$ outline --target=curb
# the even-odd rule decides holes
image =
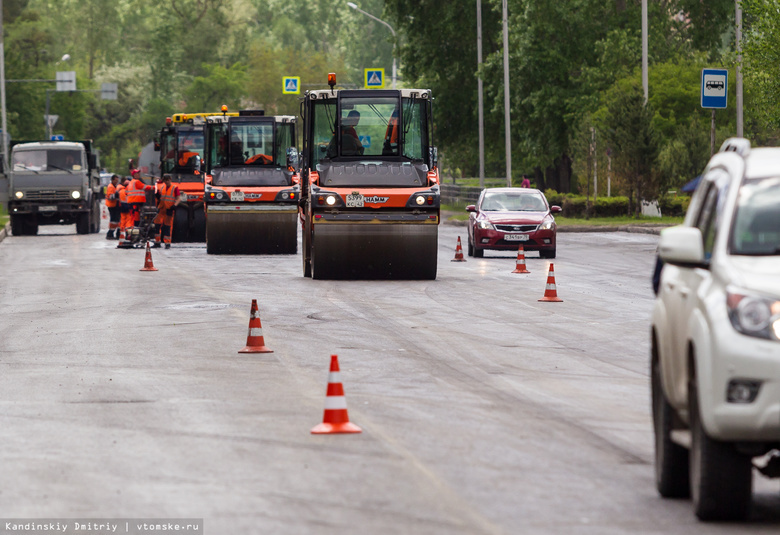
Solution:
[[[1,243],[8,234],[9,234],[10,230],[10,223],[7,223],[4,228],[0,229],[0,241]]]

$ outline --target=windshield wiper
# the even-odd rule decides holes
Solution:
[[[74,174],[72,170],[62,167],[50,164],[49,163],[48,167],[52,168],[69,172],[70,174]]]
[[[23,164],[18,164],[18,163],[14,165],[16,166],[21,166],[24,170],[31,171],[37,174],[40,174],[39,171],[29,167]]]

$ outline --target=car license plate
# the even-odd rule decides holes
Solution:
[[[38,211],[41,212],[53,212],[57,210],[56,206],[39,206]]]
[[[529,235],[527,234],[505,234],[504,236],[504,240],[509,241],[528,241],[529,239]]]
[[[245,197],[244,192],[240,191],[234,191],[232,192],[231,193],[231,201],[244,201]]]
[[[357,208],[364,207],[364,196],[361,194],[353,194],[355,193],[346,195],[346,206],[349,208]]]

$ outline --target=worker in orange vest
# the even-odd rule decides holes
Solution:
[[[134,168],[131,172],[132,177],[128,186],[127,187],[127,201],[131,207],[133,226],[138,226],[140,223],[140,218],[141,208],[146,202],[146,191],[153,191],[153,186],[145,184],[140,178],[140,171]]]
[[[127,186],[129,185],[129,181],[126,177],[117,187],[117,193],[119,200],[120,217],[119,234],[119,242],[118,247],[121,247],[125,243],[127,230],[132,227],[132,211],[127,199]]]
[[[119,181],[119,176],[115,174],[111,176],[111,181],[107,187],[105,204],[109,212],[109,228],[105,239],[111,240],[118,239],[117,230],[120,223],[120,213],[119,198],[117,188]]]
[[[175,208],[181,201],[179,187],[172,183],[172,178],[170,174],[164,174],[162,178],[162,183],[158,184],[157,195],[157,203],[158,213],[154,220],[156,234],[155,235],[155,244],[151,247],[158,248],[161,246],[161,239],[164,240],[166,250],[170,248]]]

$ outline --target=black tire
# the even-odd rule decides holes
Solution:
[[[178,206],[175,210],[172,233],[172,237],[171,241],[174,243],[179,243],[187,241],[189,230],[189,212],[186,206]]]
[[[96,201],[93,201],[91,211],[91,233],[99,233],[101,225],[101,212],[100,203]]]
[[[543,249],[539,251],[540,255],[540,258],[551,259],[555,259],[556,257],[556,248],[551,248],[553,249],[546,249],[548,250]]]
[[[30,215],[24,222],[24,232],[25,234],[33,236],[38,234],[39,226],[37,221],[34,216]]]
[[[467,254],[470,258],[474,256],[474,247],[471,241],[471,239],[467,239]]]
[[[477,248],[475,244],[473,252],[473,256],[476,258],[483,258],[484,256],[484,249]]]
[[[78,234],[89,234],[91,228],[90,213],[88,212],[78,214],[76,224],[76,230]]]
[[[24,218],[27,216],[17,215],[10,215],[11,229],[12,235],[17,236],[21,236],[24,234],[25,224]]]
[[[674,428],[675,414],[664,393],[662,388],[660,367],[655,340],[653,340],[651,364],[651,383],[652,409],[655,438],[655,470],[656,486],[660,495],[665,498],[686,498],[690,496],[689,464],[689,457],[687,449],[671,441],[671,432]]]
[[[193,213],[193,226],[190,230],[188,241],[195,242],[206,242],[206,216],[203,207],[200,208],[196,208]]]
[[[303,277],[312,277],[311,268],[311,230],[309,225],[304,222],[302,230],[302,259]]]
[[[694,375],[689,383],[689,412],[692,442],[690,455],[690,467],[691,493],[695,514],[701,521],[744,521],[749,515],[752,496],[752,465],[751,458],[738,452],[733,444],[714,440],[707,435],[701,422],[697,383]]]

